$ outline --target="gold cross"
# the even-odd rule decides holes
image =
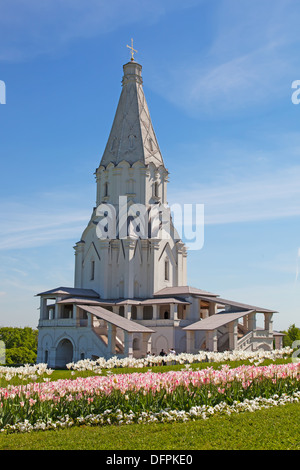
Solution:
[[[131,49],[131,61],[134,61],[134,52],[138,53],[136,52],[139,52],[133,48],[133,39],[131,39],[131,46],[129,46],[127,45],[128,48]]]

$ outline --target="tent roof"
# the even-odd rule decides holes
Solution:
[[[189,331],[195,331],[206,330],[211,331],[240,318],[244,316],[254,312],[254,310],[246,310],[248,311],[231,312],[227,313],[225,312],[216,314],[201,320],[190,325],[182,329],[184,330]]]
[[[255,311],[259,313],[278,313],[274,310],[271,310],[259,307],[230,300],[225,299],[218,297],[212,299],[211,297],[201,295],[197,295],[200,299],[205,301],[212,302],[212,301],[224,306],[228,305],[229,306],[236,307],[241,309],[245,309],[249,310],[250,309]]]
[[[196,288],[189,286],[178,286],[176,287],[167,287],[155,292],[154,296],[161,296],[168,295],[172,296],[189,295],[202,295],[214,297],[217,297],[217,294],[212,293]]]
[[[57,287],[59,288],[54,288],[54,289],[39,293],[37,296],[48,295],[52,295],[50,294],[57,295],[70,295],[82,297],[82,296],[86,297],[99,298],[99,294],[93,290],[91,289],[72,288],[70,287]]]
[[[129,320],[119,315],[109,311],[104,308],[100,306],[82,305],[81,304],[77,306],[85,311],[90,313],[101,319],[102,319],[128,332],[133,333],[154,333],[154,330],[152,330],[131,320]]]

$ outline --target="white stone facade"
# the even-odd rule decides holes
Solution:
[[[168,172],[165,166],[154,131],[142,85],[142,66],[132,61],[123,66],[124,72],[121,95],[112,127],[100,164],[95,173],[97,186],[95,207],[90,220],[75,248],[75,274],[74,287],[61,287],[39,294],[41,301],[39,328],[38,362],[47,362],[50,367],[64,367],[66,363],[84,358],[109,357],[113,355],[141,357],[150,352],[158,355],[163,348],[167,353],[170,348],[175,348],[176,352],[195,352],[202,348],[211,350],[273,348],[272,311],[225,300],[214,294],[187,286],[187,250],[171,223],[166,236],[155,236],[155,227],[161,226],[163,218],[162,211],[167,205]],[[264,314],[264,329],[256,328],[256,313]]]

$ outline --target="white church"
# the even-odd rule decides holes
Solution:
[[[144,357],[150,352],[156,356],[163,350],[168,353],[171,348],[178,352],[196,353],[200,350],[210,351],[271,349],[281,347],[281,336],[272,330],[272,319],[274,311],[225,299],[216,294],[187,285],[187,248],[178,235],[172,222],[166,226],[169,231],[162,236],[163,207],[167,207],[167,193],[168,175],[153,127],[143,89],[142,66],[136,62],[132,54],[131,61],[123,66],[122,90],[110,134],[100,164],[95,173],[97,186],[96,203],[87,226],[75,247],[75,274],[74,287],[59,287],[37,294],[40,298],[40,309],[37,362],[48,363],[49,367],[62,368],[68,363],[86,358],[135,357]],[[257,326],[257,315],[262,317],[262,327]]]

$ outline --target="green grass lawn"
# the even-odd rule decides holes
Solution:
[[[23,434],[0,435],[0,450],[165,450],[300,450],[300,404],[290,404],[285,406],[262,410],[224,417],[215,416],[205,421],[201,420],[187,423],[130,425],[99,427],[76,427],[68,429],[53,431],[41,431]]]
[[[39,431],[23,434],[10,434],[0,433],[0,450],[164,450],[300,450],[300,404],[290,404],[285,406],[228,416],[214,416],[205,421],[201,420],[182,423],[167,423],[94,427],[86,426],[54,431]],[[77,372],[73,375],[69,370],[61,371],[57,370],[50,376],[50,380],[69,379],[84,376],[93,375],[93,372]],[[152,367],[152,372],[165,372],[170,369],[181,370],[185,365]],[[146,372],[149,368],[141,369],[113,369],[112,373]],[[192,368],[221,367],[221,364],[213,363],[190,364]],[[230,367],[237,367],[243,363],[230,363]],[[277,363],[290,362],[290,359],[274,361]],[[266,365],[273,361],[266,361],[262,364]],[[107,372],[104,368],[103,375]],[[10,383],[17,381],[13,379]]]

